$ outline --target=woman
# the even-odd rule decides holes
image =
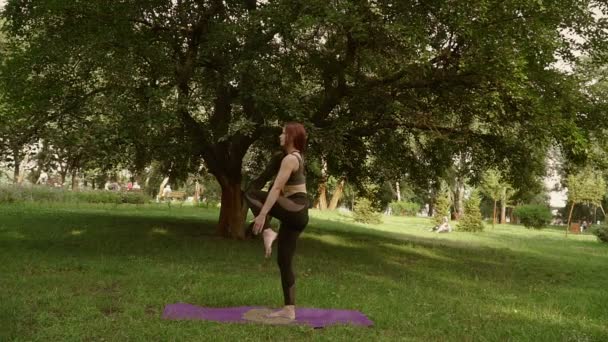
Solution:
[[[280,138],[280,143],[285,153],[273,185],[269,192],[257,191],[250,191],[245,194],[245,198],[255,216],[253,224],[253,234],[263,233],[266,256],[270,255],[273,240],[278,239],[278,264],[280,271],[285,305],[283,309],[270,314],[269,317],[282,317],[295,320],[295,278],[292,266],[292,261],[295,251],[297,239],[308,223],[308,202],[305,181],[303,153],[306,143],[306,132],[302,124],[296,123],[287,123],[283,128]],[[280,220],[281,224],[278,234],[271,229],[268,223],[268,215]]]

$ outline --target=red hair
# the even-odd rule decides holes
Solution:
[[[302,153],[304,152],[306,145],[307,138],[307,134],[304,126],[300,123],[293,122],[289,122],[284,125],[286,137],[292,142],[294,147]]]

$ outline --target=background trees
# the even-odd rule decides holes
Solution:
[[[467,156],[459,172],[477,183],[481,171],[493,166],[504,170],[510,183],[523,189],[543,173],[545,151],[552,144],[557,142],[570,160],[583,160],[593,131],[603,129],[605,120],[589,124],[588,115],[597,114],[598,103],[590,103],[583,80],[555,68],[556,58],[575,63],[573,48],[587,54],[594,62],[605,49],[605,22],[594,17],[590,1],[543,2],[475,1],[460,4],[446,1],[405,2],[401,1],[195,1],[82,1],[58,2],[9,0],[3,14],[7,47],[3,50],[4,118],[8,116],[12,132],[24,132],[18,143],[45,138],[63,155],[67,170],[83,169],[87,156],[103,167],[120,164],[139,171],[155,160],[164,172],[179,180],[205,166],[221,186],[222,194],[218,233],[236,238],[244,238],[242,188],[262,185],[273,173],[261,171],[273,152],[281,123],[288,120],[303,121],[310,131],[310,149],[307,154],[310,188],[322,190],[326,177],[347,178],[349,183],[362,191],[364,183],[382,184],[403,177],[414,184],[433,184],[446,175],[458,156]],[[17,136],[6,129],[2,130],[4,144]],[[583,40],[573,40],[563,33],[567,29],[577,33]],[[27,131],[17,125],[27,121]]]

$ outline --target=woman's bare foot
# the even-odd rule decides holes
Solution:
[[[296,316],[295,310],[295,306],[293,305],[287,305],[282,309],[274,312],[267,315],[267,317],[272,318],[280,317],[281,318],[286,318],[291,320],[295,320]]]
[[[271,256],[272,250],[272,244],[276,238],[278,234],[273,230],[269,228],[263,231],[263,237],[265,252],[265,257],[268,258]]]

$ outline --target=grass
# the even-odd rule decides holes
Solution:
[[[180,302],[216,307],[252,305],[280,306],[282,300],[277,267],[274,261],[264,260],[261,241],[230,241],[214,236],[217,210],[184,207],[112,205],[22,205],[0,205],[0,341],[136,340],[149,341],[224,340],[302,340],[537,341],[602,341],[608,339],[608,244],[599,244],[592,235],[571,235],[566,239],[562,230],[532,231],[519,226],[487,226],[485,232],[476,234],[466,233],[437,234],[428,232],[430,221],[420,218],[385,217],[382,225],[372,226],[355,224],[346,214],[312,212],[313,220],[300,240],[295,262],[298,282],[297,304],[304,307],[336,308],[361,310],[376,323],[372,328],[337,326],[316,330],[303,327],[227,324],[197,321],[164,321],[159,318],[166,304]]]

